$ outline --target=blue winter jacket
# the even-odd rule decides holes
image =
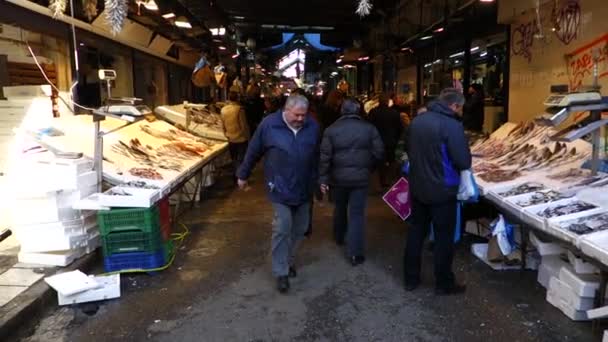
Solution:
[[[438,204],[456,200],[460,178],[460,171],[471,168],[471,155],[467,139],[464,133],[463,125],[452,110],[445,104],[438,101],[429,105],[427,112],[419,114],[411,123],[409,131],[409,144],[408,155],[410,163],[410,187],[413,198],[425,204]]]
[[[295,206],[310,201],[314,189],[317,185],[318,177],[318,166],[320,133],[318,124],[308,116],[297,135],[288,127],[283,118],[283,112],[279,111],[266,117],[258,127],[250,141],[246,155],[237,173],[238,178],[244,180],[248,179],[257,162],[264,156],[265,181],[269,197],[272,202]]]

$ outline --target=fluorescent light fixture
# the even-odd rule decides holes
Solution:
[[[338,72],[333,72],[330,74],[334,76],[338,75]]]
[[[243,16],[233,16],[234,19],[239,20],[243,20],[246,18]]]
[[[442,60],[440,59],[438,59],[434,61],[433,64],[437,64],[442,62]]]
[[[172,12],[164,14],[161,16],[166,19],[171,19],[176,17],[176,15]]]
[[[480,2],[485,3],[491,3],[495,1],[493,0],[480,0]]]
[[[337,58],[336,63],[338,63],[338,64],[342,62],[342,59],[338,59]]]
[[[488,55],[488,53],[489,52],[485,51],[481,53],[480,56],[480,57],[484,57]]]
[[[427,68],[431,67],[432,65],[432,63],[427,63],[429,64],[425,64],[424,67]]]
[[[190,29],[192,28],[192,26],[186,18],[182,16],[181,16],[177,18],[174,23],[176,27]]]
[[[426,35],[428,36],[424,36],[419,39],[421,40],[426,40],[431,39],[434,37],[431,35]]]
[[[444,28],[442,27],[440,27],[436,29],[432,32],[439,33],[444,31]]]
[[[453,58],[457,57],[462,56],[464,55],[464,51],[460,52],[453,54],[448,57]]]
[[[460,63],[460,60],[455,60],[456,65],[457,64]]]
[[[211,28],[209,29],[213,36],[221,36],[225,35],[226,31],[226,29],[222,27],[218,28]]]
[[[366,61],[370,59],[370,58],[369,56],[366,56],[358,58],[358,61]]]
[[[233,56],[232,54],[232,59],[235,59],[239,57],[239,54],[234,54]]]
[[[85,44],[81,42],[81,43],[78,44],[81,46],[85,46]]]
[[[156,0],[149,0],[143,4],[146,9],[152,11],[157,11],[159,10],[158,6],[155,1]]]
[[[336,67],[339,69],[344,69],[344,67],[340,66]]]
[[[339,57],[340,59],[344,58],[344,55],[340,55]]]
[[[472,50],[469,51],[474,52],[480,49],[479,46],[476,46],[470,49]]]
[[[218,49],[223,51],[227,49],[225,46],[219,46]]]

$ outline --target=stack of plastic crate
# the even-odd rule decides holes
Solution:
[[[105,270],[109,272],[138,269],[143,270],[150,270],[162,267],[169,261],[173,252],[173,242],[170,237],[170,228],[162,227],[161,212],[162,202],[150,208],[124,209],[113,209],[109,211],[99,211],[98,216],[98,222],[102,237]]]

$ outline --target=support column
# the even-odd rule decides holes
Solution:
[[[468,90],[471,84],[471,71],[472,67],[471,48],[472,41],[470,36],[466,36],[464,44],[464,62],[463,85],[463,92],[465,96],[468,94]]]
[[[9,85],[8,68],[8,64],[7,55],[0,55],[0,100],[5,99],[3,92],[3,87]]]

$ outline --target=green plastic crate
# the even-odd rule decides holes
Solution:
[[[159,229],[155,228],[154,232],[147,233],[140,230],[124,231],[115,232],[102,236],[102,241],[104,256],[109,256],[120,253],[143,252],[156,252],[164,248],[164,243]]]
[[[121,209],[114,209],[107,211],[98,211],[98,223],[101,235],[104,236],[115,232],[139,230],[140,231],[150,233],[156,231],[160,225],[160,219],[159,210],[157,206],[149,208]]]

